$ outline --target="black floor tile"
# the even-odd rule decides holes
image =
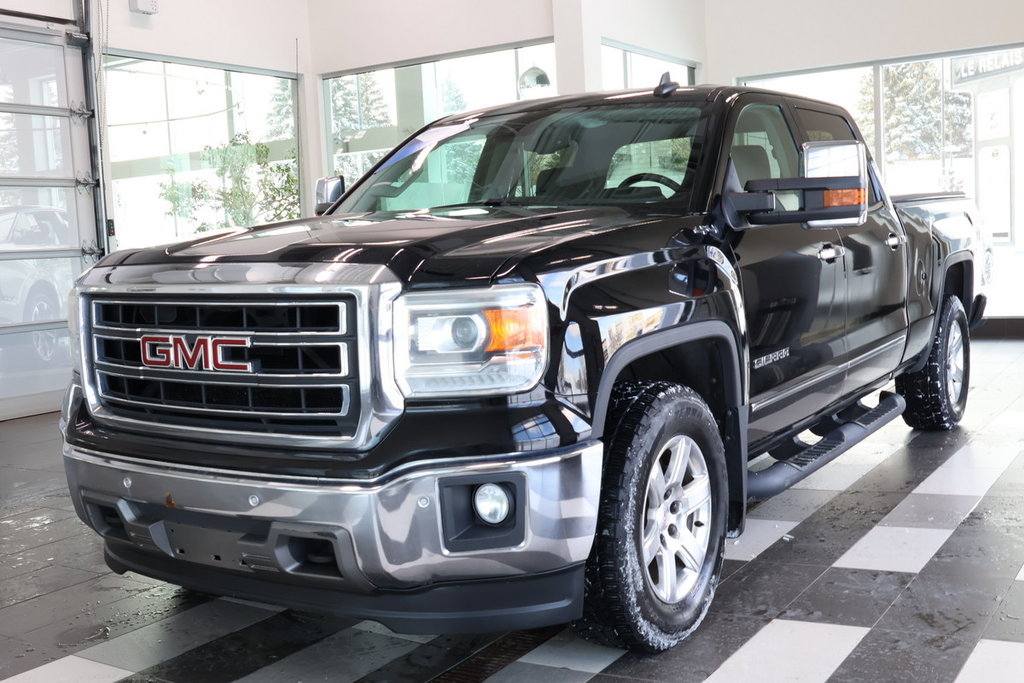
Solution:
[[[271,664],[352,625],[355,621],[320,615],[314,615],[289,611],[277,614],[267,619],[213,641],[123,679],[124,683],[158,680],[176,683],[224,683],[235,680]]]
[[[1014,578],[1024,563],[1024,526],[1006,525],[976,512],[967,517],[921,571],[921,575],[961,579],[967,583],[981,577],[991,581],[1008,581]]]
[[[812,564],[829,567],[906,497],[903,493],[873,492],[845,492],[838,495],[789,532],[786,540],[777,542],[763,552],[757,559],[762,561]]]
[[[950,577],[919,574],[901,594],[876,625],[880,629],[937,636],[950,636],[978,638],[987,626],[1009,588],[1010,581],[983,577]]]
[[[723,582],[727,580],[746,565],[747,561],[725,559],[723,562],[723,566],[721,572],[719,582]]]
[[[9,556],[0,556],[0,595],[2,595],[5,588],[5,584],[9,579],[35,571],[45,567],[47,563],[38,561],[18,555],[13,555]]]
[[[0,547],[6,554],[16,554],[34,548],[76,536],[93,533],[76,515],[57,510],[49,510],[49,514],[62,516],[62,518],[52,522],[23,528],[9,527],[0,522]]]
[[[16,637],[42,627],[93,611],[100,607],[152,589],[153,585],[128,579],[112,574],[108,574],[79,583],[0,609],[0,635]]]
[[[66,587],[93,580],[97,577],[96,573],[55,565],[47,565],[28,573],[0,583],[0,608],[8,607],[15,604],[49,594]]]
[[[655,655],[628,653],[601,672],[620,679],[669,681],[684,683],[703,681],[713,672],[732,654],[769,623],[769,619],[713,612],[709,613],[699,628],[684,642],[665,652]]]
[[[435,638],[359,679],[360,683],[399,681],[431,680],[466,659],[494,643],[507,634],[477,634],[473,635],[446,635]]]
[[[826,567],[809,565],[754,561],[748,563],[720,586],[710,609],[711,613],[773,618],[781,613],[825,571]]]
[[[44,649],[17,639],[0,636],[0,681],[32,669],[59,658],[64,655],[57,649]]]
[[[902,573],[833,567],[829,569],[789,606],[781,616],[782,618],[863,627],[872,627],[893,603],[912,580],[915,575]]]
[[[1024,581],[1015,581],[1010,587],[996,613],[990,621],[983,634],[983,638],[1020,642],[1024,642]]]
[[[961,635],[935,635],[928,633],[893,632],[876,628],[868,633],[829,679],[829,683],[857,683],[891,681],[918,681],[932,683],[952,683],[975,646],[975,639]]]
[[[104,561],[103,552],[103,542],[101,537],[90,530],[83,528],[82,533],[63,539],[26,550],[10,557],[46,563],[55,563],[64,566],[99,573],[107,573],[109,569]],[[0,567],[2,567],[4,558],[0,558]]]

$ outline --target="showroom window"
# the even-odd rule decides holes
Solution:
[[[107,140],[110,160],[113,201],[110,210],[115,222],[119,248],[179,241],[207,232],[300,216],[294,78],[109,54],[105,59]]]
[[[602,69],[602,89],[607,90],[616,90],[629,88],[654,87],[665,72],[669,72],[673,80],[683,85],[693,85],[695,78],[695,67],[681,62],[648,55],[604,43],[601,47]]]
[[[520,100],[557,94],[555,78],[555,51],[552,43],[540,44],[365,72],[324,78],[324,93],[328,125],[327,150],[330,172],[343,175],[349,183],[363,175],[392,148],[426,124],[445,115]]]
[[[841,104],[853,114],[882,170],[887,190],[895,195],[944,191],[962,192],[976,200],[985,222],[975,226],[985,245],[978,262],[984,273],[989,317],[1024,317],[1024,304],[1015,293],[1024,287],[1024,144],[1024,117],[1024,47],[1012,49],[818,71],[811,73],[750,78],[743,81],[750,85],[795,93]]]

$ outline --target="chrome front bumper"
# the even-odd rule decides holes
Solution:
[[[233,471],[163,464],[64,446],[64,461],[72,497],[80,518],[107,538],[109,552],[118,546],[160,562],[161,567],[188,566],[188,570],[264,577],[280,582],[366,593],[379,589],[401,589],[462,580],[510,577],[547,572],[584,562],[589,553],[595,532],[601,474],[602,444],[592,441],[575,447],[539,453],[425,462],[402,468],[376,480],[332,480],[303,477],[263,477]],[[515,546],[455,550],[442,521],[442,492],[447,482],[481,477],[516,477],[521,482],[522,532]],[[335,558],[324,566],[322,547],[329,545]]]

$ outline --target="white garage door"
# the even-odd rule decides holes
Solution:
[[[79,28],[66,20],[35,24],[0,8],[0,419],[57,409],[70,374],[66,310],[67,294],[75,278],[90,261],[96,248],[97,196],[90,133],[94,123],[87,104],[85,60]]]

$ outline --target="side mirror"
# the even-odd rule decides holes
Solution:
[[[344,176],[339,176],[319,178],[316,183],[315,196],[315,215],[319,216],[324,214],[330,207],[331,205],[341,197],[345,190],[345,185]]]
[[[867,214],[867,161],[865,145],[857,141],[804,142],[802,153],[804,170],[801,178],[751,180],[746,183],[745,192],[727,193],[726,200],[731,214],[741,215],[752,225],[768,225],[785,223],[806,222],[809,227],[849,227],[863,225]],[[797,195],[800,208],[784,210],[776,210],[785,203],[778,201],[776,195]]]

